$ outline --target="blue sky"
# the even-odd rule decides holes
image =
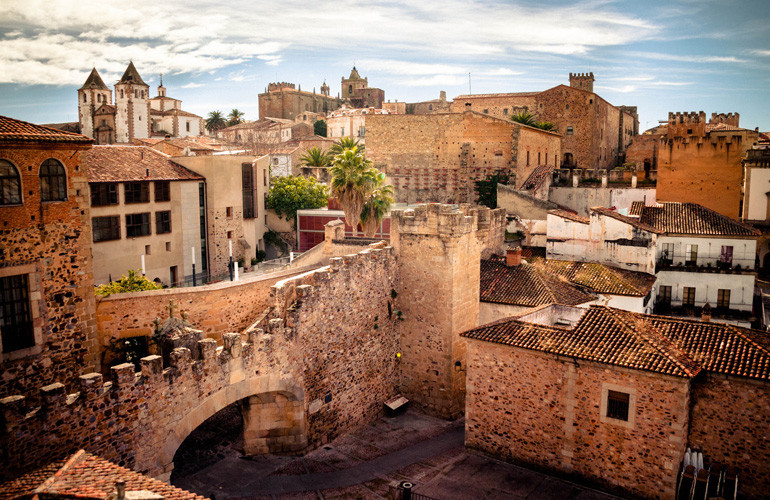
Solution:
[[[474,93],[542,90],[568,81],[568,72],[594,72],[596,92],[615,105],[638,105],[641,130],[653,127],[671,111],[740,112],[743,127],[770,131],[770,15],[766,0],[732,2],[728,0],[608,1],[510,1],[440,0],[363,2],[351,0],[305,2],[278,0],[103,1],[89,6],[77,0],[0,1],[0,114],[38,123],[76,121],[76,92],[94,65],[111,88],[131,59],[154,93],[161,72],[170,96],[183,100],[183,109],[205,116],[212,110],[241,109],[249,120],[258,118],[257,94],[274,80],[295,82],[305,90],[317,89],[325,79],[335,96],[354,63],[372,86],[385,89],[386,99],[412,101],[436,98],[445,89],[449,98],[468,92],[468,72]]]

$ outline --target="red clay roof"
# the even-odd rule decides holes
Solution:
[[[530,261],[533,266],[540,268],[543,272],[563,277],[571,283],[588,289],[595,293],[641,297],[647,296],[656,281],[656,276],[646,273],[626,270],[604,264],[589,262],[580,262],[535,258]]]
[[[36,497],[41,498],[70,498],[106,500],[115,490],[117,480],[125,481],[126,491],[149,491],[162,496],[166,500],[203,500],[204,497],[170,485],[162,481],[154,479],[115,464],[81,450],[71,456],[64,464],[57,462],[10,482],[0,486],[0,499],[5,500]]]
[[[504,257],[493,256],[489,259],[481,261],[480,280],[480,301],[487,302],[532,307],[549,304],[577,305],[595,300],[595,296],[589,294],[568,283],[566,279],[558,277],[526,262],[522,262],[519,266],[511,267],[506,266]]]
[[[574,327],[549,326],[532,323],[514,317],[464,332],[463,337],[594,361],[607,364],[689,378],[694,377],[702,370],[723,374],[766,380],[770,380],[770,338],[767,333],[723,324],[633,313],[603,306],[591,306]]]
[[[604,207],[592,207],[590,211],[601,214],[631,225],[640,229],[653,233],[662,234],[664,231],[646,223],[642,222],[639,218],[626,216],[622,215],[615,211]]]
[[[553,166],[542,165],[536,168],[521,185],[519,189],[524,190],[535,190],[539,188],[553,172],[554,168]]]
[[[204,180],[201,176],[170,160],[169,156],[146,146],[133,146],[97,145],[86,153],[85,162],[88,167],[89,175],[89,182],[117,182],[167,180],[171,181],[184,180]]]
[[[30,123],[4,116],[0,116],[0,142],[54,142],[90,144],[93,140],[83,135],[72,132],[68,132]]]
[[[659,231],[668,233],[694,235],[727,236],[760,236],[760,232],[752,227],[739,221],[729,218],[701,205],[693,203],[669,202],[664,202],[655,206],[644,206],[639,220],[644,224],[654,227]],[[639,206],[632,206],[632,210],[638,210]]]
[[[571,212],[567,210],[561,209],[556,209],[548,212],[548,214],[556,216],[577,222],[585,224],[589,224],[591,219],[578,215],[577,213]]]

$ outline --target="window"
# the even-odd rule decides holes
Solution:
[[[83,94],[83,102],[86,103],[87,103],[87,95],[85,94]]]
[[[250,219],[254,218],[256,214],[255,191],[253,176],[253,165],[249,163],[242,163],[242,185],[243,207],[243,215],[244,219]]]
[[[526,156],[526,166],[529,166],[530,162],[530,153],[531,152],[527,151]]]
[[[546,151],[545,156],[545,164],[548,164],[548,154]]]
[[[145,245],[145,255],[151,255],[151,245]]]
[[[171,242],[166,242],[165,245],[166,251],[169,252],[171,251]]]
[[[671,263],[673,258],[674,252],[674,243],[663,243],[661,253],[661,260],[669,264]]]
[[[188,120],[186,123],[186,131],[189,132],[190,132],[190,123]]]
[[[233,208],[231,207],[226,207],[226,217],[228,218],[232,218],[233,216]]]
[[[364,126],[360,126],[359,131],[359,137],[365,137],[365,128]]]
[[[508,108],[504,108],[503,110],[503,114],[506,115],[508,115]]]
[[[350,85],[349,86],[349,94],[352,94],[353,90],[353,88],[352,84]]]
[[[155,213],[156,219],[156,234],[163,234],[171,232],[171,222],[170,211],[159,211]]]
[[[0,205],[6,205],[21,204],[21,185],[19,173],[15,166],[10,162],[6,160],[0,160]]]
[[[670,305],[671,301],[672,291],[672,286],[661,285],[659,288],[658,302],[662,305]]]
[[[66,180],[66,174],[63,166],[58,160],[52,159],[47,159],[41,165],[39,175],[40,179],[41,201],[63,201],[67,199]]]
[[[154,184],[154,198],[156,202],[161,202],[170,201],[170,181],[155,181]]]
[[[606,416],[617,420],[628,421],[630,401],[630,394],[611,390],[607,390],[607,411]]]
[[[472,103],[470,103],[466,102],[465,104],[466,108],[470,108],[472,105]]]
[[[724,268],[728,268],[732,266],[733,254],[733,246],[727,246],[723,245],[721,247],[720,262]]]
[[[35,338],[29,299],[28,274],[0,277],[0,330],[2,341],[2,352],[6,353],[34,346]]]
[[[484,114],[488,114],[488,109],[485,109],[483,110]]]
[[[568,126],[566,130],[566,134],[569,135],[573,135],[573,128],[572,126]]]
[[[541,163],[541,152],[538,152],[538,165],[542,164]]]
[[[149,184],[144,182],[130,182],[128,183],[124,183],[125,199],[125,204],[138,203],[145,203],[149,202]]]
[[[696,265],[697,261],[697,255],[698,245],[686,245],[685,262],[685,266],[692,266]]]
[[[149,235],[150,233],[150,213],[130,214],[126,215],[126,236],[130,238]]]
[[[730,303],[730,289],[718,289],[717,307],[720,308],[729,309]]]
[[[345,131],[344,127],[342,127],[340,132],[340,136],[344,136],[345,135]]]
[[[429,104],[429,110],[433,110],[433,104]]]
[[[118,204],[118,185],[115,183],[93,183],[89,185],[91,196],[91,206],[105,206]]]
[[[105,217],[96,217],[92,218],[93,234],[93,241],[96,242],[120,239],[120,220],[119,216],[107,216]]]
[[[696,291],[695,287],[683,287],[683,306],[692,307],[695,305],[695,291]]]

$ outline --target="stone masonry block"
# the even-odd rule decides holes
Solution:
[[[43,387],[40,390],[41,399],[44,406],[48,408],[52,408],[64,404],[67,396],[65,386],[62,384],[57,382]]]
[[[131,363],[124,363],[122,364],[111,367],[111,378],[116,387],[122,388],[131,386],[135,379],[135,366]]]
[[[216,358],[216,354],[217,344],[216,340],[208,338],[210,339],[203,339],[198,341],[198,346],[201,357],[203,361],[214,359]]]
[[[238,333],[225,333],[223,336],[223,343],[224,351],[228,353],[231,358],[240,358],[242,354],[242,348],[241,335]]]
[[[151,379],[161,377],[163,372],[163,364],[162,357],[157,355],[151,355],[141,359],[141,368],[142,376]]]
[[[301,299],[309,297],[313,290],[313,286],[309,285],[300,285],[296,287],[297,297]]]
[[[92,397],[99,393],[103,388],[103,376],[99,373],[88,373],[79,377],[81,394],[86,397]]]

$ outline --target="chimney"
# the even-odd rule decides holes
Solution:
[[[701,320],[705,322],[710,322],[712,316],[711,311],[711,307],[709,303],[706,303],[702,309]]]
[[[506,254],[506,267],[518,267],[521,263],[521,248],[520,247],[513,249],[507,249]]]
[[[126,488],[126,484],[124,480],[120,480],[116,481],[116,500],[124,500],[125,498]]]

